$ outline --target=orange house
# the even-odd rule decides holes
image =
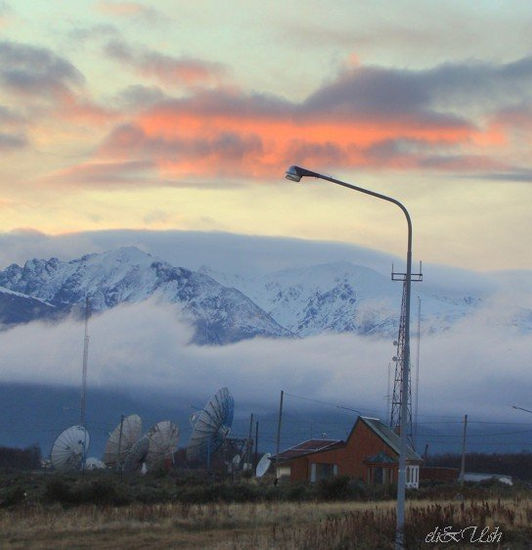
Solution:
[[[397,483],[400,439],[396,433],[378,419],[359,416],[346,441],[338,440],[308,440],[282,452],[271,458],[276,464],[277,478],[285,477],[293,481],[305,481],[314,482],[336,476],[346,475],[354,479],[358,479],[370,484]],[[423,459],[408,445],[407,452],[406,483],[407,488],[419,488],[419,468]]]

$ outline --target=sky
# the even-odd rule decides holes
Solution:
[[[402,213],[393,205],[320,181],[287,182],[284,171],[294,164],[397,198],[409,209],[414,225],[414,261],[424,260],[428,274],[447,287],[485,284],[477,272],[503,271],[512,307],[531,308],[532,167],[530,157],[532,118],[532,13],[529,0],[466,2],[462,0],[338,1],[162,0],[151,2],[100,0],[0,0],[0,267],[34,257],[57,256],[68,259],[122,245],[136,245],[175,264],[197,269],[203,263],[224,271],[260,273],[326,261],[356,260],[388,274],[390,258],[405,258],[406,226]],[[302,340],[253,340],[216,348],[189,345],[190,328],[176,319],[175,311],[150,302],[111,310],[91,321],[90,385],[120,386],[125,376],[132,387],[205,393],[205,378],[213,388],[228,384],[236,397],[272,409],[280,389],[378,412],[384,408],[386,369],[393,351],[387,342],[348,335],[322,335]],[[512,404],[529,405],[531,335],[490,321],[501,315],[501,304],[493,304],[444,334],[428,336],[423,343],[420,409],[425,414],[475,415],[481,419],[516,419]],[[54,326],[33,323],[0,333],[4,360],[0,381],[79,384],[82,337],[81,325],[71,320]]]
[[[532,114],[532,14],[528,1],[438,2],[427,1],[369,2],[339,0],[333,5],[316,0],[302,2],[212,1],[191,2],[162,0],[156,3],[119,1],[0,0],[0,231],[7,234],[35,231],[50,235],[113,229],[212,231],[349,243],[400,256],[405,253],[405,225],[401,212],[390,204],[316,180],[300,186],[282,179],[287,166],[297,164],[397,198],[409,208],[414,224],[414,258],[465,269],[492,270],[532,269],[532,255],[525,238],[532,233],[530,210],[532,171],[529,156]]]

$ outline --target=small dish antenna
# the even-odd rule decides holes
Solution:
[[[159,422],[152,427],[146,435],[149,441],[149,448],[146,458],[146,462],[149,469],[152,469],[162,465],[166,460],[171,459],[173,462],[173,456],[176,449],[179,438],[179,427],[171,421],[167,420]]]
[[[141,436],[142,430],[142,421],[139,415],[133,414],[126,417],[122,417],[120,422],[110,434],[106,444],[103,461],[106,465],[112,467],[118,464],[123,464],[128,453]]]
[[[90,457],[86,459],[85,464],[85,469],[90,471],[94,470],[105,469],[106,467],[105,463],[97,458],[95,457]]]
[[[222,444],[230,432],[233,420],[234,406],[234,401],[227,387],[223,387],[217,391],[215,395],[211,398],[203,409],[192,417],[193,428],[186,451],[187,460],[192,461],[200,460],[209,462],[211,456]]]
[[[64,472],[76,470],[80,470],[83,464],[83,461],[89,447],[90,439],[89,435],[84,426],[73,426],[63,431],[56,439],[52,447],[51,454],[51,463],[56,470]]]
[[[256,477],[262,477],[268,470],[270,466],[271,462],[271,453],[267,453],[262,456],[262,457],[258,463],[256,469]]]

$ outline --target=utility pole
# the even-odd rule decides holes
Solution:
[[[421,325],[421,299],[418,295],[418,304],[417,343],[416,366],[415,398],[414,415],[414,430],[413,437],[414,449],[416,446],[417,429],[418,421],[418,415],[419,393],[419,378],[420,356]]]
[[[460,483],[462,486],[464,482],[465,470],[465,464],[466,442],[466,438],[467,422],[468,416],[467,413],[464,417],[463,437],[462,446],[461,469],[460,474],[459,481],[460,479]]]
[[[247,458],[246,462],[252,467],[252,463],[253,443],[252,436],[253,420],[254,416],[251,412],[250,419],[249,430],[247,448]]]
[[[255,430],[255,459],[253,465],[253,471],[255,472],[258,461],[258,445],[259,427],[259,423],[260,422],[256,421]]]
[[[280,452],[280,438],[281,434],[282,418],[283,406],[284,392],[285,391],[281,390],[280,395],[280,403],[279,407],[278,424],[277,432],[276,447],[276,455],[278,456]]]
[[[86,400],[87,375],[88,359],[88,349],[89,339],[88,330],[89,308],[89,300],[86,296],[85,311],[84,340],[83,358],[82,371],[82,385],[80,405],[80,425],[85,427]]]
[[[118,450],[118,465],[120,472],[120,476],[122,480],[123,474],[123,461],[121,455],[121,447],[123,431],[124,414],[121,414],[120,427],[119,435]]]
[[[88,357],[88,351],[89,339],[88,330],[89,308],[89,300],[87,295],[85,307],[84,344],[82,370],[82,383],[80,405],[80,424],[84,430],[84,434],[83,448],[81,460],[81,470],[83,474],[85,470],[87,440],[86,419],[86,399],[87,379]]]

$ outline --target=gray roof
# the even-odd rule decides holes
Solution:
[[[363,422],[375,433],[390,447],[399,455],[400,453],[400,437],[389,427],[382,423],[379,419],[359,416],[359,419]],[[422,461],[421,457],[414,451],[410,445],[407,445],[407,460],[412,461]]]

